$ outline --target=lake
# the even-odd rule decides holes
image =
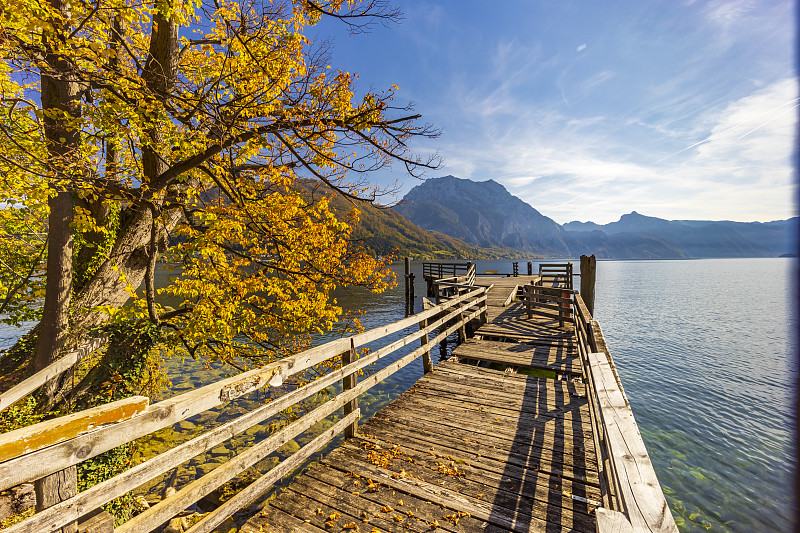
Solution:
[[[797,318],[794,306],[795,259],[727,259],[672,261],[598,261],[595,316],[600,323],[669,505],[681,531],[721,531],[742,532],[791,530],[795,503],[792,476],[796,458],[793,442],[793,404]],[[362,324],[369,329],[404,317],[402,263],[392,266],[398,274],[398,286],[379,297],[360,290],[341,290],[335,293],[340,305],[348,309],[362,309]],[[154,434],[142,447],[143,456],[150,456],[227,419],[216,411]],[[359,401],[367,417],[391,401],[423,375],[420,361],[408,365]],[[174,384],[167,396],[190,390],[226,374],[224,367],[204,370],[200,362],[172,360],[166,366]],[[265,426],[181,470],[184,482],[203,472],[203,462],[221,463],[241,447],[267,436],[269,429]],[[425,289],[419,262],[411,264],[416,276],[416,309],[420,311]],[[479,273],[487,269],[511,272],[511,261],[476,261]],[[0,339],[10,344],[18,332],[0,328]],[[449,341],[433,357],[446,358],[455,344]],[[292,450],[280,450],[261,470],[267,469]],[[241,409],[264,401],[257,396],[243,399]],[[520,273],[527,273],[527,260],[519,260]],[[311,434],[297,438],[299,446],[313,438]],[[164,486],[162,480],[148,484],[155,491]],[[247,513],[243,513],[229,525],[240,525]],[[264,504],[264,497],[250,509],[250,513]]]
[[[682,531],[792,531],[794,490],[791,474],[797,461],[793,441],[793,400],[795,377],[797,312],[794,306],[796,262],[790,259],[718,259],[685,261],[615,261],[597,263],[596,317],[601,324],[643,437],[676,520],[683,519]]]

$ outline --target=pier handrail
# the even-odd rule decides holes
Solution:
[[[104,345],[108,339],[107,335],[90,340],[74,350],[69,352],[49,365],[0,395],[0,411],[4,410],[58,376]]]
[[[470,287],[463,294],[404,319],[348,337],[335,340],[264,366],[153,404],[141,397],[130,398],[78,413],[0,434],[0,448],[7,456],[0,460],[0,490],[41,478],[262,388],[280,386],[290,377],[321,363],[341,356],[341,365],[253,410],[170,449],[116,476],[35,514],[5,530],[9,533],[28,531],[51,531],[73,522],[102,505],[169,471],[330,386],[342,382],[341,392],[210,472],[190,483],[114,530],[118,532],[150,531],[257,463],[317,423],[344,407],[344,417],[191,527],[191,533],[209,532],[310,457],[341,432],[353,435],[360,413],[356,400],[360,395],[421,356],[425,372],[432,371],[431,350],[454,331],[462,332],[467,321],[486,316],[486,287]],[[417,340],[421,346],[357,382],[359,371]],[[419,329],[359,357],[358,348],[418,324]],[[48,430],[46,439],[32,439],[44,429]],[[89,420],[89,414],[102,417]]]
[[[574,294],[574,323],[587,391],[596,447],[600,456],[601,484],[604,508],[598,508],[596,515],[598,533],[617,531],[678,533],[677,528],[651,462],[607,346],[597,321],[593,319],[580,295]]]
[[[474,270],[474,264],[470,262],[423,262],[423,277],[432,277],[436,279],[441,279],[447,277],[455,277],[462,273],[464,275],[468,275],[470,270]]]
[[[559,285],[571,290],[573,287],[573,265],[570,261],[565,263],[539,263],[539,275],[542,283],[547,283],[553,286]]]

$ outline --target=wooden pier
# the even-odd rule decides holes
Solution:
[[[93,513],[100,505],[165,472],[339,381],[343,391],[221,466],[182,487],[158,504],[112,531],[151,531],[303,432],[344,407],[344,416],[292,455],[192,526],[189,532],[210,531],[316,453],[337,434],[345,433],[344,443],[308,468],[245,524],[241,531],[365,532],[438,531],[677,531],[643,444],[601,332],[580,295],[572,291],[570,271],[569,285],[556,281],[557,290],[541,288],[541,276],[450,278],[435,282],[436,303],[430,302],[425,310],[397,322],[344,339],[339,339],[277,362],[152,405],[140,405],[115,423],[95,427],[88,413],[72,421],[70,436],[48,443],[29,444],[41,425],[0,435],[0,448],[21,450],[0,460],[0,490],[51,474],[121,444],[261,388],[280,387],[287,379],[334,357],[342,364],[320,377],[289,390],[263,406],[200,435],[116,477],[43,510],[7,531],[53,531]],[[420,357],[425,374],[414,386],[359,426],[358,395]],[[455,331],[461,340],[452,357],[433,367],[430,350]],[[393,354],[388,365],[357,380],[359,371]],[[411,326],[417,330],[397,339],[396,334]],[[370,344],[372,351],[359,355],[359,347]],[[467,326],[475,326],[474,337],[467,339]]]
[[[340,531],[350,523],[365,531],[442,530],[471,531],[495,531],[596,530],[593,510],[602,503],[597,461],[585,388],[581,383],[535,377],[463,363],[485,361],[516,369],[538,368],[580,375],[580,365],[574,344],[568,354],[558,355],[558,351],[570,347],[562,330],[547,328],[532,324],[525,338],[536,337],[537,345],[471,340],[455,349],[454,358],[440,363],[408,391],[376,414],[358,431],[357,435],[306,472],[271,503],[269,509],[251,521],[245,531],[275,530]],[[482,278],[481,283],[497,284],[490,291],[488,314],[498,319],[497,326],[514,323],[506,334],[514,335],[526,321],[518,312],[519,302],[507,308],[498,302],[508,301],[525,278]]]

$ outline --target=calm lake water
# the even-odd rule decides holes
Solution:
[[[791,530],[795,501],[791,476],[797,459],[793,444],[793,411],[796,311],[791,303],[796,262],[789,259],[719,259],[683,261],[602,261],[597,264],[596,312],[666,497],[681,531],[781,532]],[[362,324],[369,329],[404,317],[402,264],[396,264],[399,286],[379,297],[359,290],[339,291],[336,296],[345,309],[362,309]],[[419,360],[374,388],[359,403],[367,417],[397,396],[423,375]],[[185,392],[226,374],[224,367],[205,371],[198,362],[173,360],[167,363],[174,387],[166,395]],[[190,423],[158,432],[144,447],[148,456],[228,419],[214,413],[193,418]],[[190,470],[181,473],[185,482],[200,474],[203,461],[222,461],[242,447],[267,436],[265,428],[196,461]],[[416,275],[416,309],[420,311],[425,289],[419,262],[411,266]],[[479,273],[487,269],[511,272],[511,261],[476,261]],[[451,342],[434,353],[434,359],[446,357],[455,345]],[[292,450],[280,450],[262,470],[267,469]],[[16,332],[0,329],[0,336],[12,342]],[[264,400],[252,397],[241,400],[244,407]],[[312,438],[310,433],[296,439],[300,446]],[[527,273],[527,260],[520,260],[520,273]],[[229,525],[242,525],[246,512]],[[263,499],[250,508],[251,513],[264,503]]]

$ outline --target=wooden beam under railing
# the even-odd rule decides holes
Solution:
[[[0,395],[0,411],[4,410],[72,367],[84,358],[106,344],[108,340],[108,336],[102,336],[88,341],[75,350],[69,352],[46,367]]]

